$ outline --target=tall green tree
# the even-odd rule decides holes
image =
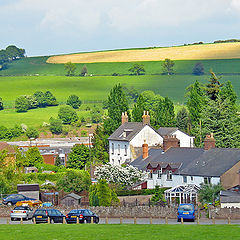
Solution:
[[[41,108],[45,108],[47,105],[47,100],[44,93],[41,91],[36,91],[33,95],[35,98],[37,102],[37,106]]]
[[[190,117],[188,113],[186,108],[184,106],[177,114],[176,120],[176,124],[179,129],[189,134],[190,134]]]
[[[201,113],[206,101],[205,96],[204,90],[203,88],[198,81],[195,81],[195,83],[187,88],[187,92],[186,97],[187,95],[187,108],[188,108],[191,121],[194,126],[199,124],[200,119],[201,117]]]
[[[54,134],[61,134],[63,130],[62,121],[60,119],[56,119],[51,117],[49,120],[50,125],[49,126],[50,131]]]
[[[219,184],[215,185],[209,184],[203,184],[200,189],[198,194],[200,202],[203,204],[207,204],[211,203],[215,204],[214,203],[218,198],[219,200],[219,195],[221,190],[223,190],[223,187]]]
[[[174,61],[171,60],[167,58],[163,61],[162,66],[163,74],[171,75],[174,74],[174,70],[173,68],[175,64]]]
[[[211,100],[216,100],[219,93],[223,84],[218,81],[222,78],[217,77],[215,73],[212,71],[210,71],[211,76],[209,80],[207,81],[209,82],[206,86],[206,90],[207,94]]]
[[[216,147],[227,148],[236,148],[240,147],[240,119],[237,113],[235,106],[231,105],[228,99],[222,101],[220,97],[215,100],[210,100],[203,110],[202,115],[202,127],[201,132],[203,138],[206,134],[213,133],[216,140]]]
[[[49,91],[46,91],[44,94],[45,99],[47,103],[47,106],[57,106],[58,104],[58,103],[55,96]]]
[[[155,127],[172,127],[176,125],[175,114],[174,109],[174,105],[172,101],[167,97],[166,97],[162,100],[158,101],[158,104],[154,113],[155,117]]]
[[[69,76],[73,76],[75,72],[76,68],[76,65],[75,64],[71,62],[68,62],[64,64],[64,67],[66,71],[66,75]]]
[[[93,136],[92,140],[92,144],[93,146],[91,150],[91,159],[93,163],[103,163],[103,164],[107,163],[109,159],[108,150],[108,142],[107,137],[104,133],[104,131],[103,126],[99,125],[97,125],[97,127]]]
[[[15,106],[16,112],[27,112],[27,111],[29,108],[29,103],[28,99],[24,96],[22,96],[18,97],[15,101]]]
[[[27,166],[37,166],[39,164],[43,164],[43,158],[40,153],[38,148],[36,147],[31,147],[26,151],[25,155],[27,160]]]
[[[82,144],[80,145],[75,145],[71,150],[71,151],[68,156],[67,167],[70,168],[79,169],[83,169],[87,163],[88,165],[89,163],[89,156],[90,150],[89,152],[89,147],[86,146]]]
[[[108,104],[107,102],[108,110],[108,117],[104,122],[104,128],[106,133],[110,135],[112,133],[121,125],[121,118],[122,112],[127,112],[128,114],[129,120],[130,122],[130,113],[128,109],[128,104],[125,93],[124,92],[121,85],[119,83],[112,88],[108,97]]]
[[[133,122],[141,122],[142,120],[143,113],[145,110],[149,111],[151,109],[146,109],[145,101],[144,100],[143,96],[140,94],[135,104],[134,105],[132,112],[132,116]]]
[[[220,97],[222,100],[223,101],[227,99],[228,99],[230,104],[233,106],[236,104],[237,99],[237,95],[233,88],[233,87],[230,81],[227,81],[227,82],[222,88],[220,92]]]
[[[132,73],[130,74],[137,75],[144,75],[145,73],[144,65],[142,64],[134,64],[128,71]]]

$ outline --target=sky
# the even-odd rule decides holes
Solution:
[[[214,40],[235,38],[240,39],[240,0],[0,0],[0,49],[5,49],[7,46],[12,44],[25,49],[28,56],[39,56],[79,52],[114,49],[121,49],[125,48],[173,46],[202,41],[205,42],[213,42]]]

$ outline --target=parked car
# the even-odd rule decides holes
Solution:
[[[63,218],[66,216],[59,211],[60,210],[52,209],[38,209],[34,212],[33,217],[34,220],[35,218],[36,223],[47,223],[49,217],[50,223],[63,223]]]
[[[21,194],[12,194],[10,195],[6,196],[8,197],[3,198],[2,203],[6,205],[15,205],[17,202],[22,201],[32,200],[36,200],[37,199],[29,198]]]
[[[195,219],[195,212],[194,205],[192,204],[180,204],[178,208],[178,215],[177,217],[178,221],[181,221],[181,218],[183,218],[183,220],[192,220],[194,223]]]
[[[28,206],[18,206],[14,208],[11,212],[10,217],[11,217],[11,221],[18,220],[20,220],[22,218],[23,220],[27,220],[32,218],[33,214],[33,209],[32,209]]]
[[[93,217],[93,222],[95,223],[99,223],[99,217],[91,211],[87,209],[73,209],[75,210],[71,210],[66,216],[66,222],[69,223],[77,223],[77,218],[79,218],[79,223],[91,223],[91,217]]]

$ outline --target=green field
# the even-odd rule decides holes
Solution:
[[[0,71],[0,76],[20,75],[43,75],[54,76],[65,75],[64,64],[50,64],[45,61],[49,58],[47,57],[33,57],[21,59],[13,62],[9,64],[9,68],[5,70]],[[174,67],[176,74],[191,74],[194,66],[197,62],[201,62],[204,66],[206,74],[211,69],[217,73],[224,73],[233,74],[240,73],[240,59],[218,59],[216,60],[175,60],[175,67]],[[114,62],[110,63],[90,63],[86,64],[89,74],[98,75],[111,75],[114,73],[125,74],[129,74],[128,69],[135,63],[129,62]],[[162,61],[150,61],[148,62],[137,62],[143,64],[147,75],[156,74],[162,74]],[[83,64],[76,64],[77,67],[76,74],[77,76],[80,72]]]
[[[166,225],[94,225],[46,225],[48,224],[40,225],[0,225],[0,239],[3,240],[37,240],[41,239],[48,240],[64,240],[68,239],[71,240],[75,239],[98,240],[142,240],[146,239],[157,240],[161,239],[162,240],[194,240],[192,239],[201,240],[220,240],[224,239],[239,240],[239,236],[240,226],[238,225]]]
[[[106,100],[110,90],[117,83],[125,84],[129,87],[133,86],[135,88],[140,92],[146,90],[152,90],[156,93],[161,95],[170,97],[176,105],[183,104],[186,100],[184,97],[186,87],[193,83],[196,80],[206,83],[209,77],[210,76],[176,75],[169,76],[163,75],[144,75],[142,76],[104,76],[82,77],[50,76],[36,76],[0,77],[0,96],[3,100],[6,109],[0,112],[0,125],[9,126],[13,126],[17,123],[19,124],[24,123],[30,126],[40,126],[43,122],[47,122],[51,116],[56,117],[59,107],[50,107],[42,109],[34,109],[24,113],[16,113],[14,109],[14,103],[16,98],[21,95],[30,95],[39,90],[44,91],[50,90],[56,97],[60,104],[64,104],[70,94],[76,94],[86,103],[96,102]],[[236,92],[240,93],[240,75],[232,75],[230,76],[225,76],[220,80],[223,82],[230,80],[232,83]],[[79,111],[79,116],[85,115],[86,111]]]

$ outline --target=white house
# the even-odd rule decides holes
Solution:
[[[122,125],[108,138],[109,142],[109,163],[116,165],[120,165],[124,163],[130,163],[135,159],[142,154],[142,147],[143,143],[147,144],[150,147],[154,147],[158,146],[160,147],[163,143],[163,137],[166,135],[177,136],[180,141],[180,146],[186,147],[193,147],[193,141],[194,137],[189,136],[176,128],[161,128],[157,131],[151,127],[150,122],[150,116],[148,112],[144,111],[143,118],[143,122],[128,122],[128,117],[126,112],[122,114]]]
[[[150,149],[148,154],[140,157],[130,163],[131,165],[149,173],[146,181],[139,184],[138,188],[147,188],[151,189],[158,185],[161,187],[175,187],[181,185],[181,186],[192,184],[199,186],[203,183],[217,184],[221,182],[224,187],[231,179],[235,177],[235,171],[228,171],[236,168],[240,163],[240,149],[233,149],[215,148],[215,140],[211,134],[211,136],[207,136],[204,142],[204,148],[183,148],[179,147],[179,140],[175,137],[165,137],[164,140],[162,149]],[[145,152],[147,152],[147,147],[143,146]],[[228,174],[226,178],[226,173]]]

